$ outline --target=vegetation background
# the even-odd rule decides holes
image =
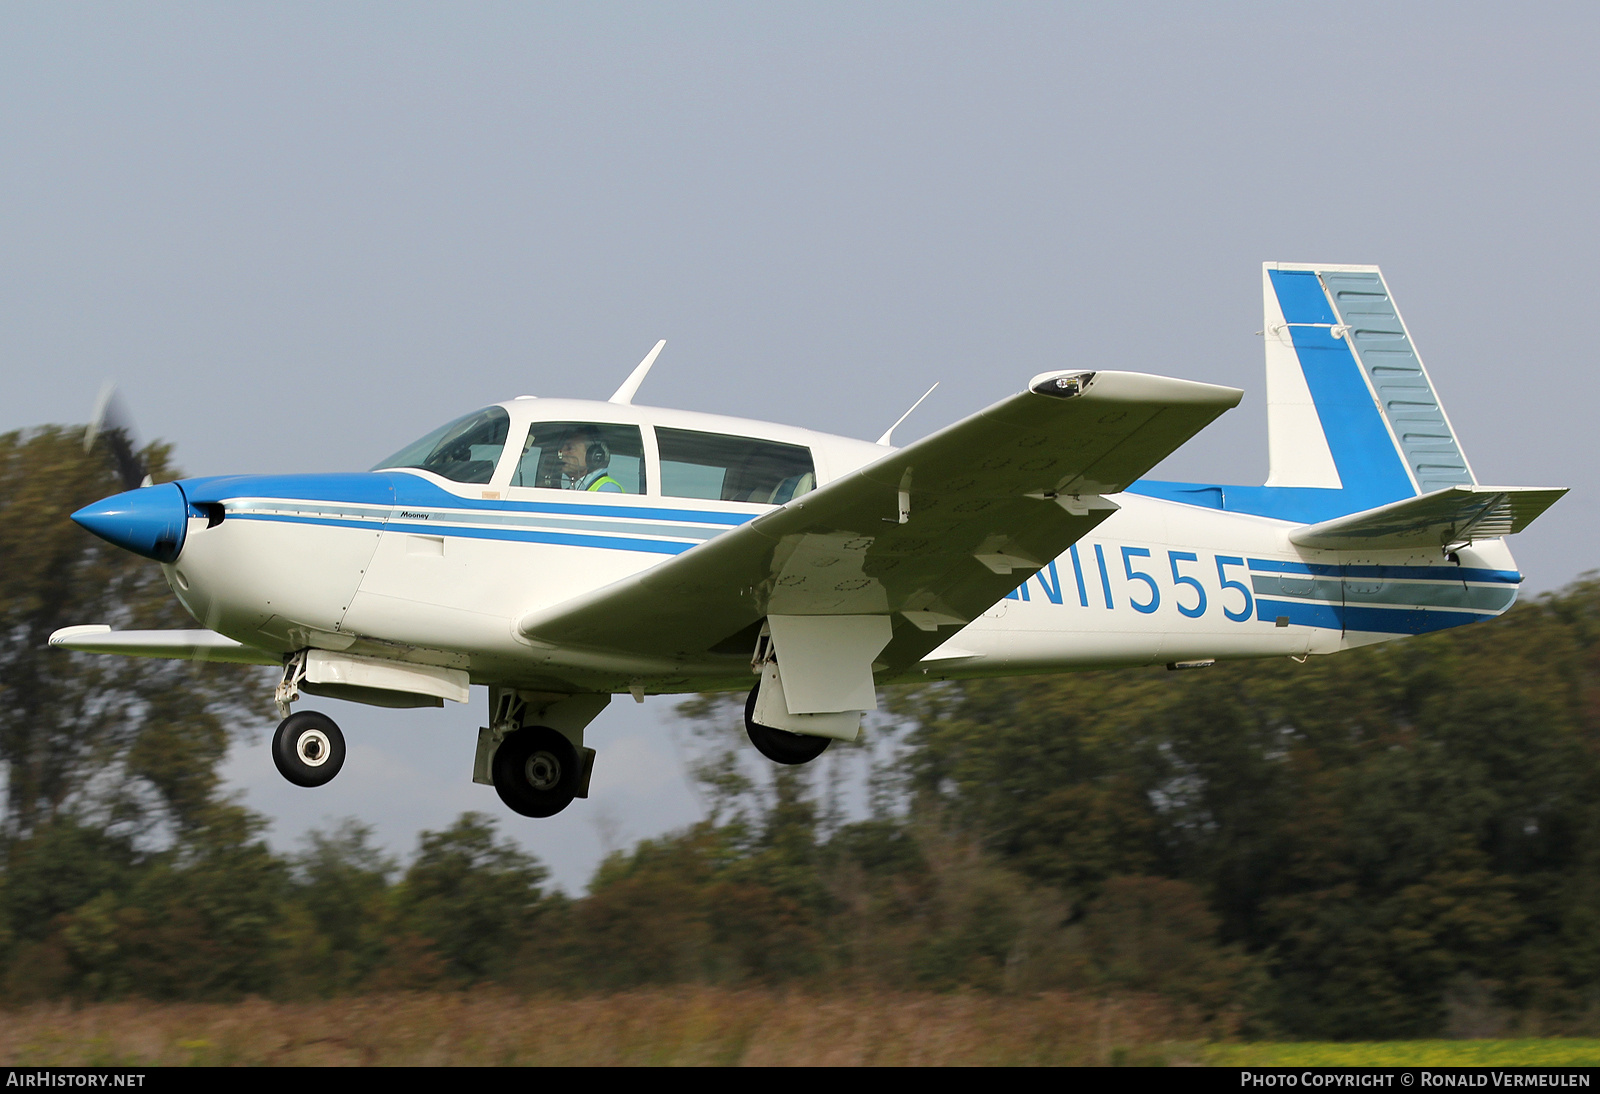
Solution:
[[[892,748],[846,750],[832,766],[774,768],[742,743],[739,696],[687,702],[710,814],[700,823],[611,854],[580,897],[551,889],[543,865],[502,835],[499,818],[469,812],[441,831],[424,831],[406,862],[383,854],[357,819],[312,834],[296,854],[276,854],[262,838],[264,821],[219,793],[216,769],[234,732],[267,721],[269,688],[258,670],[70,655],[44,647],[54,627],[92,617],[140,627],[184,624],[156,566],[105,546],[66,521],[70,510],[117,489],[97,454],[84,454],[77,431],[49,427],[0,436],[0,753],[7,779],[0,857],[0,1003],[315,1001],[426,989],[491,988],[506,999],[650,991],[662,1012],[714,997],[754,1014],[783,991],[808,999],[940,994],[1085,1015],[1130,1014],[1161,1036],[1343,1039],[1595,1032],[1600,1018],[1600,583],[1585,580],[1488,623],[1321,660],[1225,664],[1201,673],[1122,672],[928,686],[888,694]],[[865,820],[841,809],[839,780],[860,763],[872,806]]]

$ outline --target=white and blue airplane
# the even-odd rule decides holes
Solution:
[[[127,491],[81,509],[72,519],[99,537],[160,563],[174,593],[204,629],[154,632],[79,625],[55,633],[51,645],[78,651],[272,665],[282,670],[273,756],[283,776],[302,787],[326,784],[341,768],[346,745],[330,717],[288,707],[304,693],[397,708],[468,701],[470,684],[488,685],[489,725],[479,731],[473,775],[524,816],[550,816],[586,794],[594,758],[583,732],[615,696],[749,689],[745,722],[754,747],[777,763],[805,763],[834,741],[854,739],[882,684],[1139,665],[1202,666],[1224,658],[1305,657],[1489,619],[1511,606],[1521,579],[1506,543],[1566,490],[1478,485],[1377,267],[1267,263],[1263,271],[1271,476],[1257,487],[1151,481],[1141,476],[1242,398],[1239,389],[1127,372],[1077,368],[1041,373],[1021,392],[902,449],[868,442],[767,423],[632,404],[660,343],[607,403],[524,396],[459,417],[362,473],[191,478]]]

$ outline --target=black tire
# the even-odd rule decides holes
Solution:
[[[751,689],[745,705],[745,724],[749,740],[761,754],[774,762],[787,765],[798,765],[812,761],[822,754],[831,743],[831,739],[797,734],[769,727],[754,721],[753,714],[760,684]]]
[[[272,753],[274,763],[285,779],[301,787],[316,787],[329,783],[339,772],[346,758],[346,745],[341,731],[332,719],[318,712],[306,710],[293,713],[279,724],[273,738]]]
[[[508,734],[497,749],[492,764],[493,783],[502,801],[515,812],[528,817],[548,817],[560,812],[572,801],[577,791],[581,774],[577,751],[564,735],[546,727],[530,727]]]

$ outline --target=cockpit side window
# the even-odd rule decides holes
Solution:
[[[471,484],[486,484],[490,482],[504,448],[509,429],[509,415],[502,407],[492,406],[448,423],[376,465],[372,470],[412,467],[430,471],[456,482]]]
[[[512,477],[510,486],[576,490],[594,493],[643,494],[647,488],[640,430],[637,426],[566,421],[533,423],[522,445],[522,453]]]
[[[815,488],[815,472],[809,448],[750,438],[657,427],[656,432],[661,462],[662,493],[667,496],[769,504],[782,504]]]

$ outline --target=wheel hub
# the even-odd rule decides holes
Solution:
[[[559,784],[561,777],[561,765],[558,759],[549,752],[539,751],[529,757],[525,765],[525,772],[528,783],[535,789],[542,791],[553,789]]]
[[[301,762],[310,767],[319,767],[327,762],[332,753],[331,745],[327,736],[320,730],[311,729],[300,734],[296,740],[296,753]]]

